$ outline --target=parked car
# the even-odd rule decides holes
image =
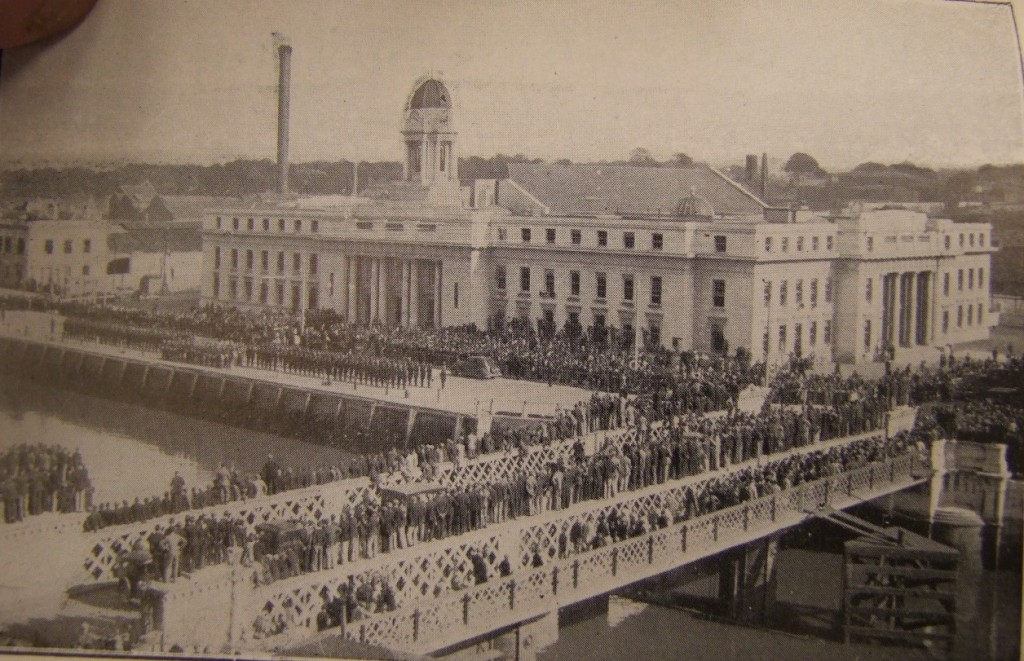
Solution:
[[[460,360],[452,369],[451,373],[456,376],[479,379],[490,379],[500,377],[501,373],[500,369],[494,361],[488,356],[473,355]]]

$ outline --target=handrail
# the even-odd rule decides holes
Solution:
[[[404,651],[435,651],[501,626],[517,622],[683,564],[798,523],[806,517],[808,505],[834,504],[844,508],[862,499],[852,494],[865,489],[882,494],[918,481],[914,474],[917,451],[912,449],[905,454],[800,485],[787,490],[679,522],[665,528],[556,561],[552,564],[431,599],[413,601],[393,612],[374,614],[346,626],[343,635],[350,639]]]

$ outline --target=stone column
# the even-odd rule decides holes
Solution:
[[[348,323],[356,323],[358,320],[358,272],[359,256],[347,256],[347,287],[346,316]]]
[[[434,282],[435,297],[434,324],[435,328],[440,328],[442,323],[442,296],[443,292],[442,273],[442,261],[434,261],[435,277],[435,284]]]
[[[400,325],[406,327],[411,325],[409,313],[410,305],[410,264],[409,260],[402,260],[402,267]]]
[[[373,257],[371,261],[370,288],[370,309],[369,320],[371,324],[379,319],[379,309],[378,302],[379,298],[380,262],[379,258]]]
[[[410,264],[410,281],[409,322],[411,327],[419,327],[419,280],[418,282],[419,270],[417,260],[413,259]]]
[[[378,260],[379,266],[379,297],[378,306],[380,319],[385,326],[390,325],[389,308],[390,291],[389,272],[392,260],[387,258]]]

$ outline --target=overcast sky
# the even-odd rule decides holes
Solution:
[[[400,159],[399,129],[402,106],[414,80],[432,70],[442,72],[453,91],[462,155],[499,153],[579,160],[624,158],[633,147],[644,146],[662,159],[681,151],[714,163],[742,160],[743,154],[766,151],[778,159],[805,150],[827,167],[848,167],[867,160],[970,165],[1024,161],[1024,108],[1019,55],[1009,7],[937,0],[596,0],[585,2],[343,1],[102,0],[82,25],[61,41],[5,53],[0,88],[0,159],[30,161],[135,161],[211,163],[240,157],[275,158],[276,62],[272,32],[283,32],[293,45],[292,160]]]

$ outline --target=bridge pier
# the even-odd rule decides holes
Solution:
[[[944,491],[946,477],[948,473],[946,463],[947,441],[938,438],[931,443],[930,454],[932,474],[929,483],[929,494],[928,519],[930,528],[934,525],[936,513],[941,503],[941,497]]]
[[[740,623],[750,625],[764,624],[768,620],[776,602],[777,590],[777,577],[776,568],[780,534],[776,533],[730,550],[719,556],[718,565],[719,572],[718,598],[727,617]]]

